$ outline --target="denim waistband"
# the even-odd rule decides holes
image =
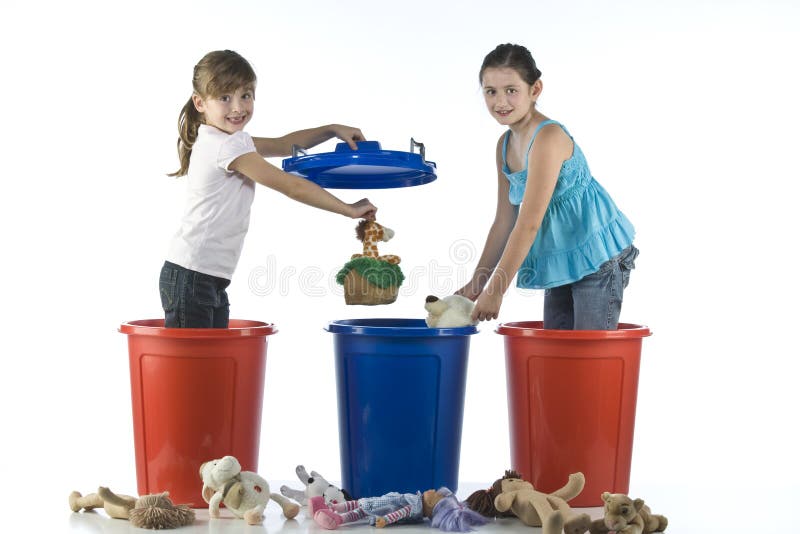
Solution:
[[[165,261],[163,266],[182,271],[188,273],[196,274],[200,274],[210,278],[221,283],[230,283],[229,279],[224,278],[188,269],[180,265],[173,263],[169,261]]]

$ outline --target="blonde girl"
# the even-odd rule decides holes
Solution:
[[[229,320],[229,303],[226,291],[238,261],[249,224],[250,209],[254,196],[256,183],[266,186],[307,205],[353,218],[374,218],[377,208],[365,198],[349,205],[308,180],[285,173],[263,159],[291,155],[292,145],[309,148],[334,137],[341,139],[355,149],[357,141],[365,139],[359,129],[337,124],[293,132],[278,138],[251,137],[244,129],[253,116],[257,77],[248,61],[236,52],[223,50],[208,53],[194,66],[193,93],[180,112],[178,149],[180,168],[170,176],[186,176],[188,196],[180,226],[170,243],[166,260],[160,273],[159,286],[166,327],[197,328],[226,328]]]

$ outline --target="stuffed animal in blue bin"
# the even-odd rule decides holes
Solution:
[[[451,328],[468,326],[478,324],[470,318],[474,307],[474,302],[460,295],[450,295],[441,299],[432,295],[428,295],[424,306],[428,314],[426,321],[427,326],[433,328]]]

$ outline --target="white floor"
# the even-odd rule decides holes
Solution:
[[[311,519],[306,517],[304,507],[296,519],[286,520],[277,505],[270,502],[263,526],[248,526],[242,520],[234,518],[228,511],[222,510],[223,517],[213,520],[209,519],[207,509],[196,509],[196,519],[193,525],[176,530],[182,534],[194,534],[201,533],[220,534],[265,531],[271,534],[285,533],[300,534],[319,534],[328,532],[315,524]],[[103,511],[71,513],[64,499],[63,532],[78,534],[119,534],[133,532],[146,532],[130,525],[128,521],[111,519]],[[515,519],[499,519],[479,528],[478,532],[486,534],[538,534],[542,529],[527,527]],[[392,532],[402,529],[406,534],[433,534],[428,522],[416,525],[396,525],[390,528]],[[343,526],[339,530],[344,533],[351,531],[370,532],[375,528],[365,524]],[[457,496],[462,499],[482,486],[475,484],[462,484]],[[601,516],[602,508],[577,509],[586,512],[594,519]],[[31,522],[30,527],[36,531],[36,522]],[[49,520],[50,525],[54,528],[58,525]]]
[[[632,496],[645,498],[655,513],[666,515],[670,523],[665,532],[676,534],[723,534],[759,532],[798,532],[796,528],[785,528],[785,518],[781,511],[796,510],[800,500],[796,480],[785,480],[781,477],[751,485],[743,484],[717,484],[710,478],[703,481],[704,473],[687,473],[687,482],[679,485],[667,485],[659,481],[637,483],[631,492]],[[4,501],[9,505],[0,522],[0,532],[11,534],[33,532],[80,534],[102,534],[143,533],[148,531],[132,527],[128,521],[111,519],[102,511],[72,513],[67,505],[69,490],[56,498],[52,487],[45,483],[41,500],[30,501],[27,508],[17,494],[11,495]],[[223,518],[209,520],[207,509],[197,509],[195,524],[175,531],[184,534],[210,534],[266,532],[270,534],[286,533],[299,534],[323,534],[327,532],[305,516],[305,508],[294,520],[286,520],[276,504],[270,503],[263,526],[249,526],[222,509]],[[539,534],[542,529],[527,527],[515,519],[500,519],[478,528],[475,534]],[[406,534],[434,534],[440,531],[429,528],[429,522],[418,525],[397,525],[390,528],[389,534],[400,529]],[[486,485],[461,482],[457,494],[462,499]],[[344,534],[353,531],[365,534],[374,533],[373,527],[366,525],[350,525],[339,529]],[[760,492],[766,503],[760,510],[748,501],[748,493]],[[574,509],[588,513],[594,519],[601,517],[602,507]],[[274,481],[275,487],[288,482]]]

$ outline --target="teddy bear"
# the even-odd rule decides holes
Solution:
[[[664,531],[668,524],[667,518],[661,515],[652,514],[650,509],[642,499],[631,500],[627,495],[604,492],[601,496],[604,502],[604,517],[592,522],[589,533],[594,534],[602,534],[613,532],[620,534],[647,534]]]
[[[316,497],[323,497],[326,504],[335,504],[344,502],[353,499],[346,492],[330,483],[316,471],[311,471],[310,476],[303,465],[298,465],[295,470],[298,477],[305,486],[304,490],[292,489],[285,485],[281,486],[280,490],[281,494],[298,502],[305,507],[308,503],[309,498]]]
[[[474,302],[463,296],[459,295],[450,295],[440,299],[432,294],[426,297],[425,309],[429,312],[425,320],[428,327],[433,328],[452,328],[478,324],[477,321],[472,321],[471,314],[474,308]]]
[[[72,512],[78,512],[82,509],[89,511],[95,508],[103,508],[110,518],[121,519],[128,519],[134,527],[150,529],[170,529],[192,524],[195,518],[195,512],[186,505],[174,505],[168,496],[168,492],[143,496],[136,498],[126,495],[117,495],[108,488],[100,487],[97,492],[83,496],[78,491],[73,491],[69,497],[69,504]]]
[[[286,518],[291,519],[297,515],[300,507],[279,494],[271,493],[267,481],[255,472],[241,470],[241,465],[234,456],[226,456],[203,463],[200,468],[200,477],[203,481],[202,496],[209,505],[209,517],[214,518],[220,517],[219,504],[223,503],[237,518],[242,518],[250,525],[262,524],[264,518],[263,514],[270,498],[280,505]]]
[[[503,478],[499,479],[487,490],[478,490],[467,498],[467,505],[472,509],[488,517],[515,516],[528,526],[541,527],[543,534],[560,534],[562,530],[566,534],[582,534],[587,532],[591,524],[591,518],[586,514],[575,514],[566,502],[581,493],[585,483],[584,475],[579,472],[570,475],[567,484],[561,488],[548,494],[535,490],[531,483],[522,479],[518,473],[512,470],[507,470]]]

